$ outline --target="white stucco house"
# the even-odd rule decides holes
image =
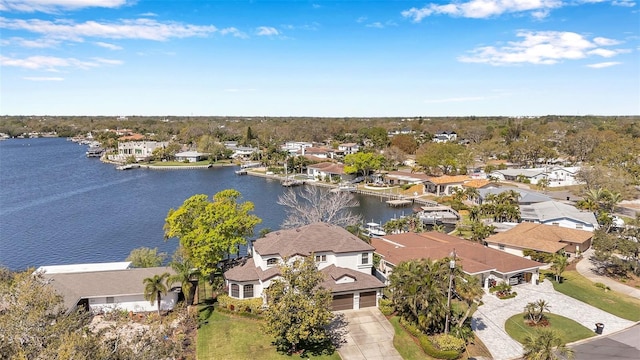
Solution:
[[[344,153],[344,155],[348,155],[357,153],[359,150],[359,145],[356,143],[343,143],[338,145],[338,149],[339,151]]]
[[[377,306],[378,299],[381,297],[384,284],[372,275],[374,248],[362,240],[341,227],[324,223],[315,223],[297,228],[274,231],[255,241],[252,247],[251,256],[244,263],[224,272],[225,282],[229,290],[228,296],[239,299],[260,298],[266,303],[264,291],[268,288],[272,281],[280,276],[280,265],[300,257],[314,256],[318,269],[324,274],[325,280],[321,285],[332,292],[332,310],[343,310]]]
[[[355,178],[355,174],[346,174],[344,170],[344,164],[340,163],[326,162],[310,165],[307,166],[307,174],[308,178],[323,181],[328,177],[338,182],[344,182],[349,181]]]
[[[202,153],[195,151],[186,151],[184,152],[180,152],[175,154],[175,160],[180,162],[184,162],[187,161],[192,163],[200,161],[208,158],[208,154],[206,153]]]
[[[433,137],[432,141],[437,143],[452,142],[456,141],[457,139],[457,133],[453,131],[438,131]]]
[[[157,311],[157,303],[151,303],[144,298],[144,279],[165,273],[174,274],[173,270],[169,267],[139,268],[130,268],[130,262],[119,262],[115,263],[103,263],[45,266],[38,268],[35,272],[40,272],[58,294],[64,298],[64,306],[69,313],[79,308],[83,308],[94,313],[99,313],[120,310],[136,312]],[[180,291],[179,287],[171,289],[161,300],[161,310],[171,310],[176,305]]]
[[[549,201],[539,202],[520,206],[521,218],[521,222],[530,222],[557,226],[565,228],[583,230],[592,232],[599,227],[596,217],[593,212],[580,210],[571,205],[556,201],[551,200]]]
[[[118,144],[118,153],[117,158],[122,161],[130,156],[134,156],[137,161],[143,161],[152,156],[153,152],[156,148],[168,146],[169,142],[149,141],[120,141]]]
[[[505,169],[492,171],[489,176],[497,179],[501,181],[518,181],[525,180],[534,185],[544,178],[549,180],[548,187],[570,186],[582,184],[576,177],[581,167],[568,167],[552,166],[550,167],[516,169]]]

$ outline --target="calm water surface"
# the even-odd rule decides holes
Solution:
[[[255,203],[255,214],[264,221],[255,228],[256,235],[262,228],[278,229],[285,216],[285,209],[275,202],[284,189],[279,182],[252,176],[236,176],[233,167],[196,170],[145,170],[117,171],[113,165],[104,164],[95,158],[85,158],[86,147],[61,139],[11,139],[0,142],[0,264],[16,271],[31,266],[99,262],[123,261],[132,249],[143,246],[155,248],[170,254],[176,249],[177,240],[164,241],[163,232],[164,220],[169,209],[179,207],[185,199],[196,194],[212,195],[224,189],[233,188],[241,193],[244,200]],[[359,196],[360,206],[357,210],[367,221],[383,222],[411,212],[411,208],[390,209],[380,198]]]

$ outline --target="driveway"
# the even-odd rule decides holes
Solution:
[[[604,324],[604,335],[613,333],[632,326],[633,322],[615,316],[555,291],[550,281],[546,280],[539,285],[531,284],[525,284],[512,287],[519,294],[513,299],[501,300],[492,294],[485,294],[482,299],[484,304],[478,308],[472,319],[472,328],[490,351],[494,360],[507,360],[521,357],[523,350],[521,344],[514,340],[505,332],[504,327],[507,319],[518,313],[522,313],[527,303],[543,299],[549,303],[551,312],[571,319],[590,329],[595,329],[595,324],[599,322]]]
[[[356,310],[348,310],[337,312],[339,314],[344,314],[344,319],[347,323],[344,338],[345,342],[338,348],[338,352],[343,360],[402,360],[402,358],[393,345],[394,330],[392,325],[380,311],[378,308],[373,307]]]

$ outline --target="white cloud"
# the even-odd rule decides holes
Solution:
[[[362,23],[366,21],[367,19],[367,17],[366,16],[362,16],[356,19],[357,24],[358,23]]]
[[[26,48],[52,48],[58,46],[61,42],[58,40],[46,38],[34,39],[26,39],[19,37],[13,37],[3,42],[3,45],[15,45]]]
[[[377,28],[384,28],[384,25],[382,23],[378,22],[373,22],[375,23],[372,23],[365,25],[366,27]]]
[[[614,66],[621,64],[621,62],[601,62],[603,63],[599,63],[591,64],[587,65],[587,67],[599,69],[600,68],[604,68]]]
[[[489,46],[479,47],[470,51],[468,55],[459,57],[458,61],[473,63],[485,63],[498,66],[528,63],[550,65],[566,60],[582,59],[592,56],[612,57],[627,50],[607,49],[601,48],[603,41],[595,40],[604,38],[595,38],[591,40],[582,35],[571,32],[546,31],[536,32],[520,31],[517,35],[522,41],[513,41],[502,47]],[[605,42],[613,44],[615,40]]]
[[[606,38],[602,37],[595,37],[593,40],[595,44],[602,46],[608,46],[617,45],[621,43],[621,41]]]
[[[275,36],[280,34],[280,32],[275,28],[273,27],[261,26],[256,29],[256,34],[259,36]]]
[[[614,0],[613,2],[612,0],[612,5],[617,6],[629,7],[633,7],[637,4],[634,1],[630,0]]]
[[[23,77],[23,79],[31,81],[62,81],[65,79],[61,77]]]
[[[53,21],[34,19],[25,20],[0,17],[0,29],[21,30],[42,34],[49,38],[81,41],[86,37],[118,39],[139,39],[163,41],[173,38],[202,37],[218,32],[224,35],[224,30],[218,30],[214,25],[203,26],[169,22],[164,23],[151,19],[120,20],[116,22],[108,22],[88,21],[81,23],[77,23],[71,20],[61,20]]]
[[[140,16],[147,17],[155,17],[159,16],[155,13],[151,12],[147,12],[140,14]]]
[[[128,0],[0,0],[0,11],[35,12],[47,12],[45,13],[55,12],[61,9],[67,9],[71,10],[92,7],[113,8],[117,8],[127,4]]]
[[[0,65],[10,67],[18,67],[33,70],[42,70],[56,72],[60,70],[60,68],[74,68],[87,69],[100,67],[103,65],[118,65],[122,63],[118,60],[113,60],[97,58],[92,61],[85,61],[74,58],[64,58],[48,56],[33,56],[25,58],[13,58],[2,56],[0,54]]]
[[[98,46],[112,50],[122,50],[122,47],[114,44],[102,42],[96,42],[94,43]]]
[[[454,2],[442,5],[434,3],[431,3],[421,8],[413,8],[401,12],[402,16],[410,19],[415,22],[419,22],[426,17],[433,15],[447,15],[456,17],[473,18],[487,18],[501,15],[507,13],[515,13],[530,12],[533,17],[538,18],[545,18],[551,10],[563,6],[562,0],[470,0],[466,2]]]

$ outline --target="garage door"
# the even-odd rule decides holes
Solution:
[[[353,309],[353,294],[343,294],[341,295],[334,295],[331,307],[331,310],[336,311]]]
[[[364,292],[360,293],[360,302],[359,306],[360,308],[371,307],[375,307],[376,305],[376,291],[373,291],[369,292]]]

